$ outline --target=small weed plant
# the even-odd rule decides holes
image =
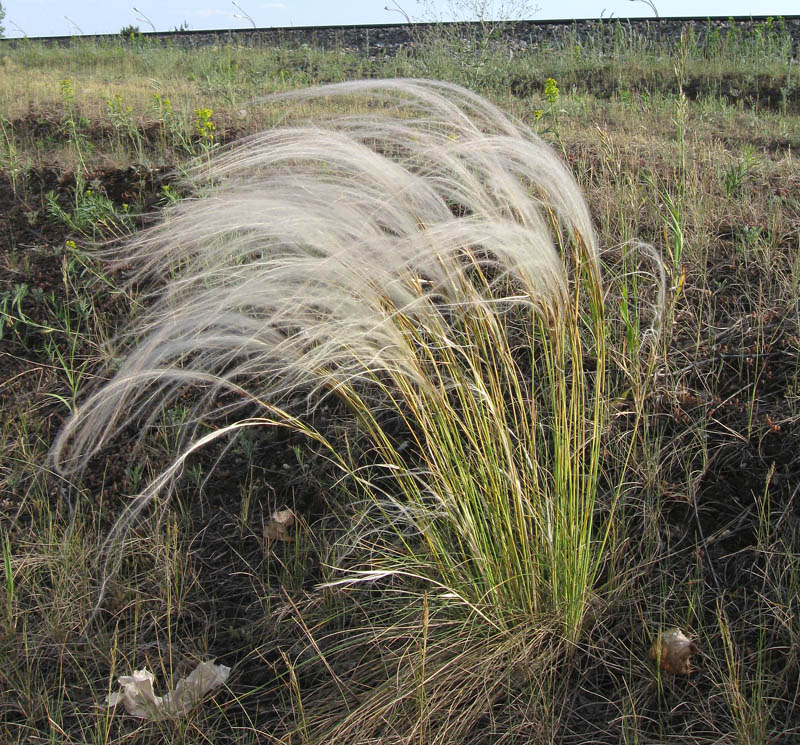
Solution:
[[[537,122],[546,116],[547,124],[541,134],[552,133],[556,140],[562,152],[565,153],[565,147],[560,135],[559,126],[559,114],[558,105],[560,94],[556,79],[549,77],[545,80],[543,93],[544,98],[548,105],[546,109],[534,109],[533,116]]]
[[[114,126],[116,132],[127,138],[128,142],[132,147],[138,162],[144,162],[144,147],[140,129],[133,120],[132,107],[125,102],[121,94],[118,93],[107,99],[106,104],[108,117]]]
[[[213,110],[206,107],[195,109],[194,129],[197,136],[200,148],[207,153],[217,144],[216,139],[216,125],[213,119]]]

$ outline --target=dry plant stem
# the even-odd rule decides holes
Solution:
[[[529,130],[480,97],[454,85],[428,81],[394,80],[347,83],[273,97],[263,104],[288,106],[326,98],[330,114],[251,136],[195,170],[208,194],[173,208],[163,224],[136,240],[120,260],[140,266],[139,278],[172,275],[150,312],[132,331],[133,342],[115,378],[85,401],[54,444],[53,460],[63,472],[80,471],[123,425],[153,421],[187,383],[205,390],[184,431],[186,450],[142,495],[111,537],[114,541],[158,491],[168,486],[192,451],[254,421],[248,418],[201,436],[198,424],[232,413],[220,397],[235,394],[273,423],[296,428],[329,447],[338,463],[370,495],[375,534],[402,540],[406,559],[364,553],[382,569],[403,569],[402,562],[466,599],[502,629],[552,613],[567,639],[577,639],[610,531],[597,534],[594,518],[601,441],[605,425],[605,325],[599,263],[590,217],[574,180],[553,152]],[[300,394],[312,404],[334,394],[355,413],[387,479],[364,479],[359,466],[285,407]],[[402,453],[384,422],[389,411],[415,444]],[[357,548],[366,536],[355,531],[341,540]],[[335,113],[344,106],[363,108],[367,114]]]

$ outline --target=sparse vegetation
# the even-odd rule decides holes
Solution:
[[[199,743],[782,742],[799,736],[800,614],[800,392],[798,388],[800,228],[796,67],[786,29],[778,18],[741,33],[655,44],[611,23],[586,42],[575,37],[513,54],[492,44],[430,38],[388,60],[371,60],[342,50],[222,48],[188,50],[137,39],[49,48],[27,40],[0,49],[0,418],[0,741]],[[147,667],[168,690],[202,659],[232,667],[227,684],[177,722],[137,720],[102,707],[118,676]],[[499,112],[449,89],[349,85],[329,95],[256,99],[321,83],[401,76],[450,80],[492,100]],[[528,126],[553,146],[587,196],[593,229],[551,154],[533,153]],[[481,124],[475,129],[419,93],[442,91]],[[59,443],[61,477],[48,456],[68,420],[73,426]],[[86,455],[79,469],[65,468],[76,451]],[[665,639],[683,645],[672,661]],[[311,121],[315,131],[285,129]]]

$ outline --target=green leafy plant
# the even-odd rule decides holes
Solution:
[[[131,24],[125,26],[120,29],[119,34],[123,39],[131,41],[135,41],[141,37],[141,32],[139,27]]]
[[[202,148],[207,151],[216,146],[216,125],[213,119],[213,110],[208,107],[195,109],[194,129]]]
[[[78,171],[77,178],[81,180],[86,169],[85,155],[90,148],[81,128],[84,123],[79,114],[75,99],[73,80],[64,77],[59,83],[59,88],[64,109],[64,118],[62,126],[68,135],[69,139],[75,150],[78,160]]]
[[[548,119],[548,125],[543,131],[543,133],[550,132],[554,135],[561,150],[565,155],[565,147],[560,135],[559,124],[559,115],[558,104],[560,93],[556,80],[549,76],[545,81],[543,95],[548,105],[546,109],[535,109],[533,112],[534,120],[538,121],[544,117]]]
[[[551,78],[546,78],[545,83],[544,94],[545,98],[551,106],[556,104],[559,98],[560,92],[555,79]]]
[[[13,192],[16,196],[19,189],[26,179],[26,170],[23,159],[20,153],[12,123],[0,114],[0,170],[9,177]]]
[[[85,180],[76,178],[74,205],[72,210],[63,209],[55,192],[48,192],[43,196],[47,210],[50,215],[81,235],[94,239],[100,234],[108,236],[120,236],[132,230],[132,223],[129,212],[124,209],[119,211],[97,185],[94,189],[86,184]]]
[[[739,193],[749,176],[754,154],[752,144],[745,149],[743,157],[736,162],[728,167],[723,173],[722,178],[725,189],[726,195],[729,199]]]
[[[140,162],[144,161],[144,148],[141,133],[133,120],[132,113],[133,110],[131,106],[126,104],[121,94],[118,93],[106,100],[106,108],[108,116],[117,131],[122,133],[128,140],[132,146],[137,158]]]
[[[161,131],[162,149],[171,148],[191,154],[193,153],[192,145],[186,135],[183,124],[175,113],[171,99],[163,94],[155,93],[153,97],[153,108],[156,116],[162,124]]]
[[[0,293],[0,340],[8,337],[10,331],[19,341],[23,341],[24,332],[22,331],[28,324],[28,320],[22,308],[22,303],[29,293],[29,286],[25,283],[20,283]]]

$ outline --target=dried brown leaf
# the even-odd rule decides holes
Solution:
[[[295,520],[295,516],[292,510],[288,509],[273,512],[270,519],[264,524],[263,533],[264,540],[267,550],[276,541],[288,541],[293,540],[293,536],[289,534],[289,530],[294,524]]]
[[[675,675],[686,675],[692,673],[691,657],[700,653],[698,647],[678,628],[671,628],[660,633],[650,650],[650,656],[662,670]]]
[[[154,675],[148,669],[136,670],[129,676],[122,676],[117,680],[121,690],[111,693],[107,698],[107,707],[115,707],[121,702],[129,714],[136,717],[156,721],[186,716],[189,712],[209,691],[225,682],[230,674],[230,668],[207,661],[201,663],[186,677],[179,680],[174,690],[162,697],[155,695],[153,687]]]

